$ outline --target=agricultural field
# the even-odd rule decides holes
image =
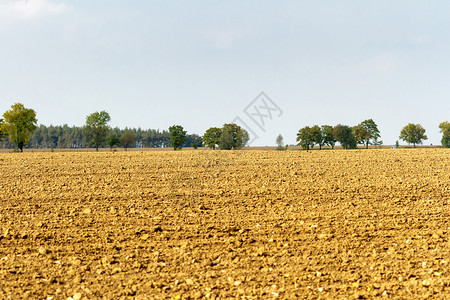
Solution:
[[[450,296],[450,152],[445,149],[376,149],[341,151],[216,151],[80,152],[0,154],[0,299],[225,299],[254,299],[269,298],[292,299],[350,299],[380,297],[407,299],[423,298],[444,299]]]

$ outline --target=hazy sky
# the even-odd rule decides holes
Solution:
[[[426,128],[429,140],[424,143],[440,144],[439,122],[450,119],[450,1],[298,1],[229,0],[225,1],[81,0],[0,0],[0,113],[6,111],[16,101],[36,110],[39,122],[46,125],[55,124],[84,125],[86,114],[105,109],[112,117],[111,126],[167,129],[170,125],[180,124],[190,133],[203,134],[207,128],[233,121],[244,122],[258,137],[252,145],[274,145],[276,136],[281,133],[288,144],[295,143],[297,130],[306,125],[339,124],[354,125],[371,117],[378,123],[384,144],[394,144],[402,127],[408,123],[420,123]],[[259,100],[252,102],[262,91],[273,101]]]

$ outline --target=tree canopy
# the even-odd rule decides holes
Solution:
[[[346,125],[344,125],[338,124],[338,125],[334,127],[334,135],[336,139],[341,145],[344,149],[355,149],[357,144],[354,135],[352,128]]]
[[[372,120],[374,119],[368,119],[363,121],[359,124],[357,126],[353,127],[355,138],[357,143],[365,145],[366,149],[367,149],[369,145],[379,144],[382,141],[378,141],[379,137],[380,139],[380,133],[378,129],[377,124]]]
[[[441,143],[443,147],[448,148],[450,147],[450,123],[447,121],[443,121],[445,122],[441,122],[439,126],[440,130],[443,136],[442,135]]]
[[[324,145],[327,145],[332,147],[333,150],[335,145],[335,144],[337,141],[334,135],[334,130],[333,126],[329,125],[323,125],[321,126],[322,136],[322,140]]]
[[[424,139],[425,140],[429,138],[425,135],[425,129],[419,124],[414,124],[410,123],[404,127],[401,131],[399,138],[405,141],[409,144],[413,144],[415,148],[417,144],[422,144]]]
[[[208,129],[207,129],[202,138],[202,141],[205,146],[212,149],[216,149],[218,146],[220,142],[220,138],[222,131],[222,129],[217,127],[212,127]]]
[[[105,140],[108,133],[111,129],[108,123],[111,119],[109,113],[105,111],[101,111],[99,112],[95,112],[91,114],[86,117],[86,122],[85,129],[88,135],[91,139],[90,143],[95,146],[97,152],[99,147]]]
[[[219,148],[223,150],[240,149],[246,146],[249,140],[249,136],[247,131],[238,125],[233,123],[231,124],[224,124],[221,130],[221,134],[219,140]]]
[[[344,149],[351,149],[356,148],[356,140],[354,135],[354,131],[348,126],[340,124],[334,127],[327,125],[323,125],[321,126],[315,125],[311,127],[307,126],[301,128],[297,134],[297,142],[303,149],[308,150],[318,144],[321,150],[323,146],[327,145],[330,146],[334,149],[335,144],[338,140]]]
[[[303,148],[301,149],[308,150],[309,150],[309,147],[314,144],[313,141],[313,139],[311,127],[308,126],[304,126],[306,127],[301,128],[297,134],[297,139],[295,140],[299,143],[297,144]]]
[[[312,142],[311,147],[314,147],[315,143],[316,144],[320,145],[319,146],[320,151],[323,145],[323,137],[322,132],[320,126],[316,125],[315,125],[310,128],[311,132]]]
[[[246,146],[249,140],[249,136],[248,132],[237,124],[231,123],[233,124],[224,124],[222,128],[212,127],[207,130],[206,131],[201,139],[204,145],[210,149],[214,149],[218,148],[222,150],[240,149]]]
[[[106,138],[106,143],[110,148],[112,151],[112,148],[117,147],[119,144],[120,146],[120,141],[113,133]]]
[[[178,125],[174,125],[170,127],[169,128],[170,135],[172,147],[176,150],[181,150],[183,145],[186,140],[186,133],[187,133],[182,126]]]
[[[136,135],[129,130],[126,130],[121,136],[119,139],[121,144],[125,150],[126,152],[128,148],[128,147],[133,146],[136,142]]]
[[[7,111],[3,114],[4,121],[2,122],[0,130],[8,135],[10,142],[14,143],[18,149],[22,152],[24,147],[29,141],[30,137],[33,132],[37,127],[36,112],[32,109],[25,108],[23,104],[17,103],[11,106],[11,110]]]

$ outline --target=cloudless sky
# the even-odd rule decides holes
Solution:
[[[83,125],[87,114],[105,109],[112,117],[111,126],[165,129],[174,124],[182,125],[188,132],[202,135],[207,128],[230,122],[239,117],[258,137],[252,145],[274,145],[276,136],[281,132],[286,143],[293,144],[299,129],[307,125],[338,124],[353,125],[372,117],[379,126],[384,144],[395,144],[402,127],[409,123],[420,123],[426,128],[429,139],[424,144],[440,144],[439,123],[450,118],[450,1],[383,0],[373,1],[299,1],[229,0],[225,1],[84,0],[0,0],[0,113],[8,110],[13,103],[20,102],[36,111],[39,123],[47,125]],[[248,105],[268,114],[255,99],[263,90],[279,109],[260,128],[244,111]]]

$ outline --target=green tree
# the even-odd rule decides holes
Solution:
[[[14,143],[19,150],[23,153],[23,147],[28,143],[33,132],[37,127],[36,122],[37,124],[36,114],[34,110],[25,108],[23,104],[17,103],[11,106],[11,110],[7,111],[3,114],[4,121],[1,126],[1,131],[8,134],[10,142]]]
[[[183,144],[186,140],[186,131],[184,131],[183,127],[179,125],[174,125],[170,127],[169,126],[170,137],[172,145],[172,148],[173,146],[174,150],[178,150],[182,149],[182,146]]]
[[[329,125],[322,125],[321,127],[323,142],[324,145],[327,145],[332,147],[333,150],[337,141],[334,134],[334,130],[333,126]]]
[[[305,150],[309,150],[309,148],[313,143],[313,137],[311,128],[312,127],[306,126],[302,128],[301,128],[297,134],[297,138],[296,140],[301,147]]]
[[[136,135],[132,132],[129,130],[127,130],[121,135],[120,139],[120,143],[124,148],[126,152],[127,150],[127,148],[136,144]]]
[[[249,136],[247,131],[238,125],[233,123],[234,124],[224,124],[221,131],[222,131],[219,141],[219,148],[225,150],[240,149],[246,146],[249,140]]]
[[[323,134],[322,135],[321,127],[317,125],[313,125],[315,126],[311,127],[311,132],[312,140],[311,149],[316,144],[320,145],[319,146],[320,151],[323,145],[324,145],[324,141]]]
[[[336,139],[341,145],[344,149],[355,149],[356,147],[356,140],[354,136],[352,128],[346,125],[344,125],[338,124],[338,125],[334,127],[334,134]]]
[[[208,129],[207,129],[202,138],[202,140],[203,144],[210,148],[214,150],[219,145],[220,141],[220,137],[222,133],[222,128],[212,127]]]
[[[439,126],[440,130],[440,131],[443,135],[441,141],[442,146],[446,148],[449,148],[450,146],[450,123],[447,121],[443,121],[445,122],[441,122]]]
[[[120,142],[119,138],[118,138],[113,134],[109,135],[106,139],[106,141],[107,145],[111,148],[109,149],[113,150],[111,149],[117,146],[120,145]]]
[[[425,129],[419,124],[414,124],[410,123],[404,127],[401,131],[399,138],[404,141],[405,141],[409,144],[413,144],[415,149],[417,143],[418,144],[422,144],[424,139],[425,140],[429,138],[425,135]]]
[[[91,139],[90,144],[95,146],[97,152],[100,145],[104,142],[107,135],[110,130],[108,123],[111,119],[109,113],[105,111],[95,112],[91,114],[86,117],[86,122],[85,129],[87,136]]]
[[[373,145],[380,144],[381,141],[377,141],[380,137],[380,133],[378,129],[377,124],[372,120],[374,119],[367,119],[362,122],[353,128],[355,137],[357,143],[365,145],[366,149],[368,149],[369,144]]]

